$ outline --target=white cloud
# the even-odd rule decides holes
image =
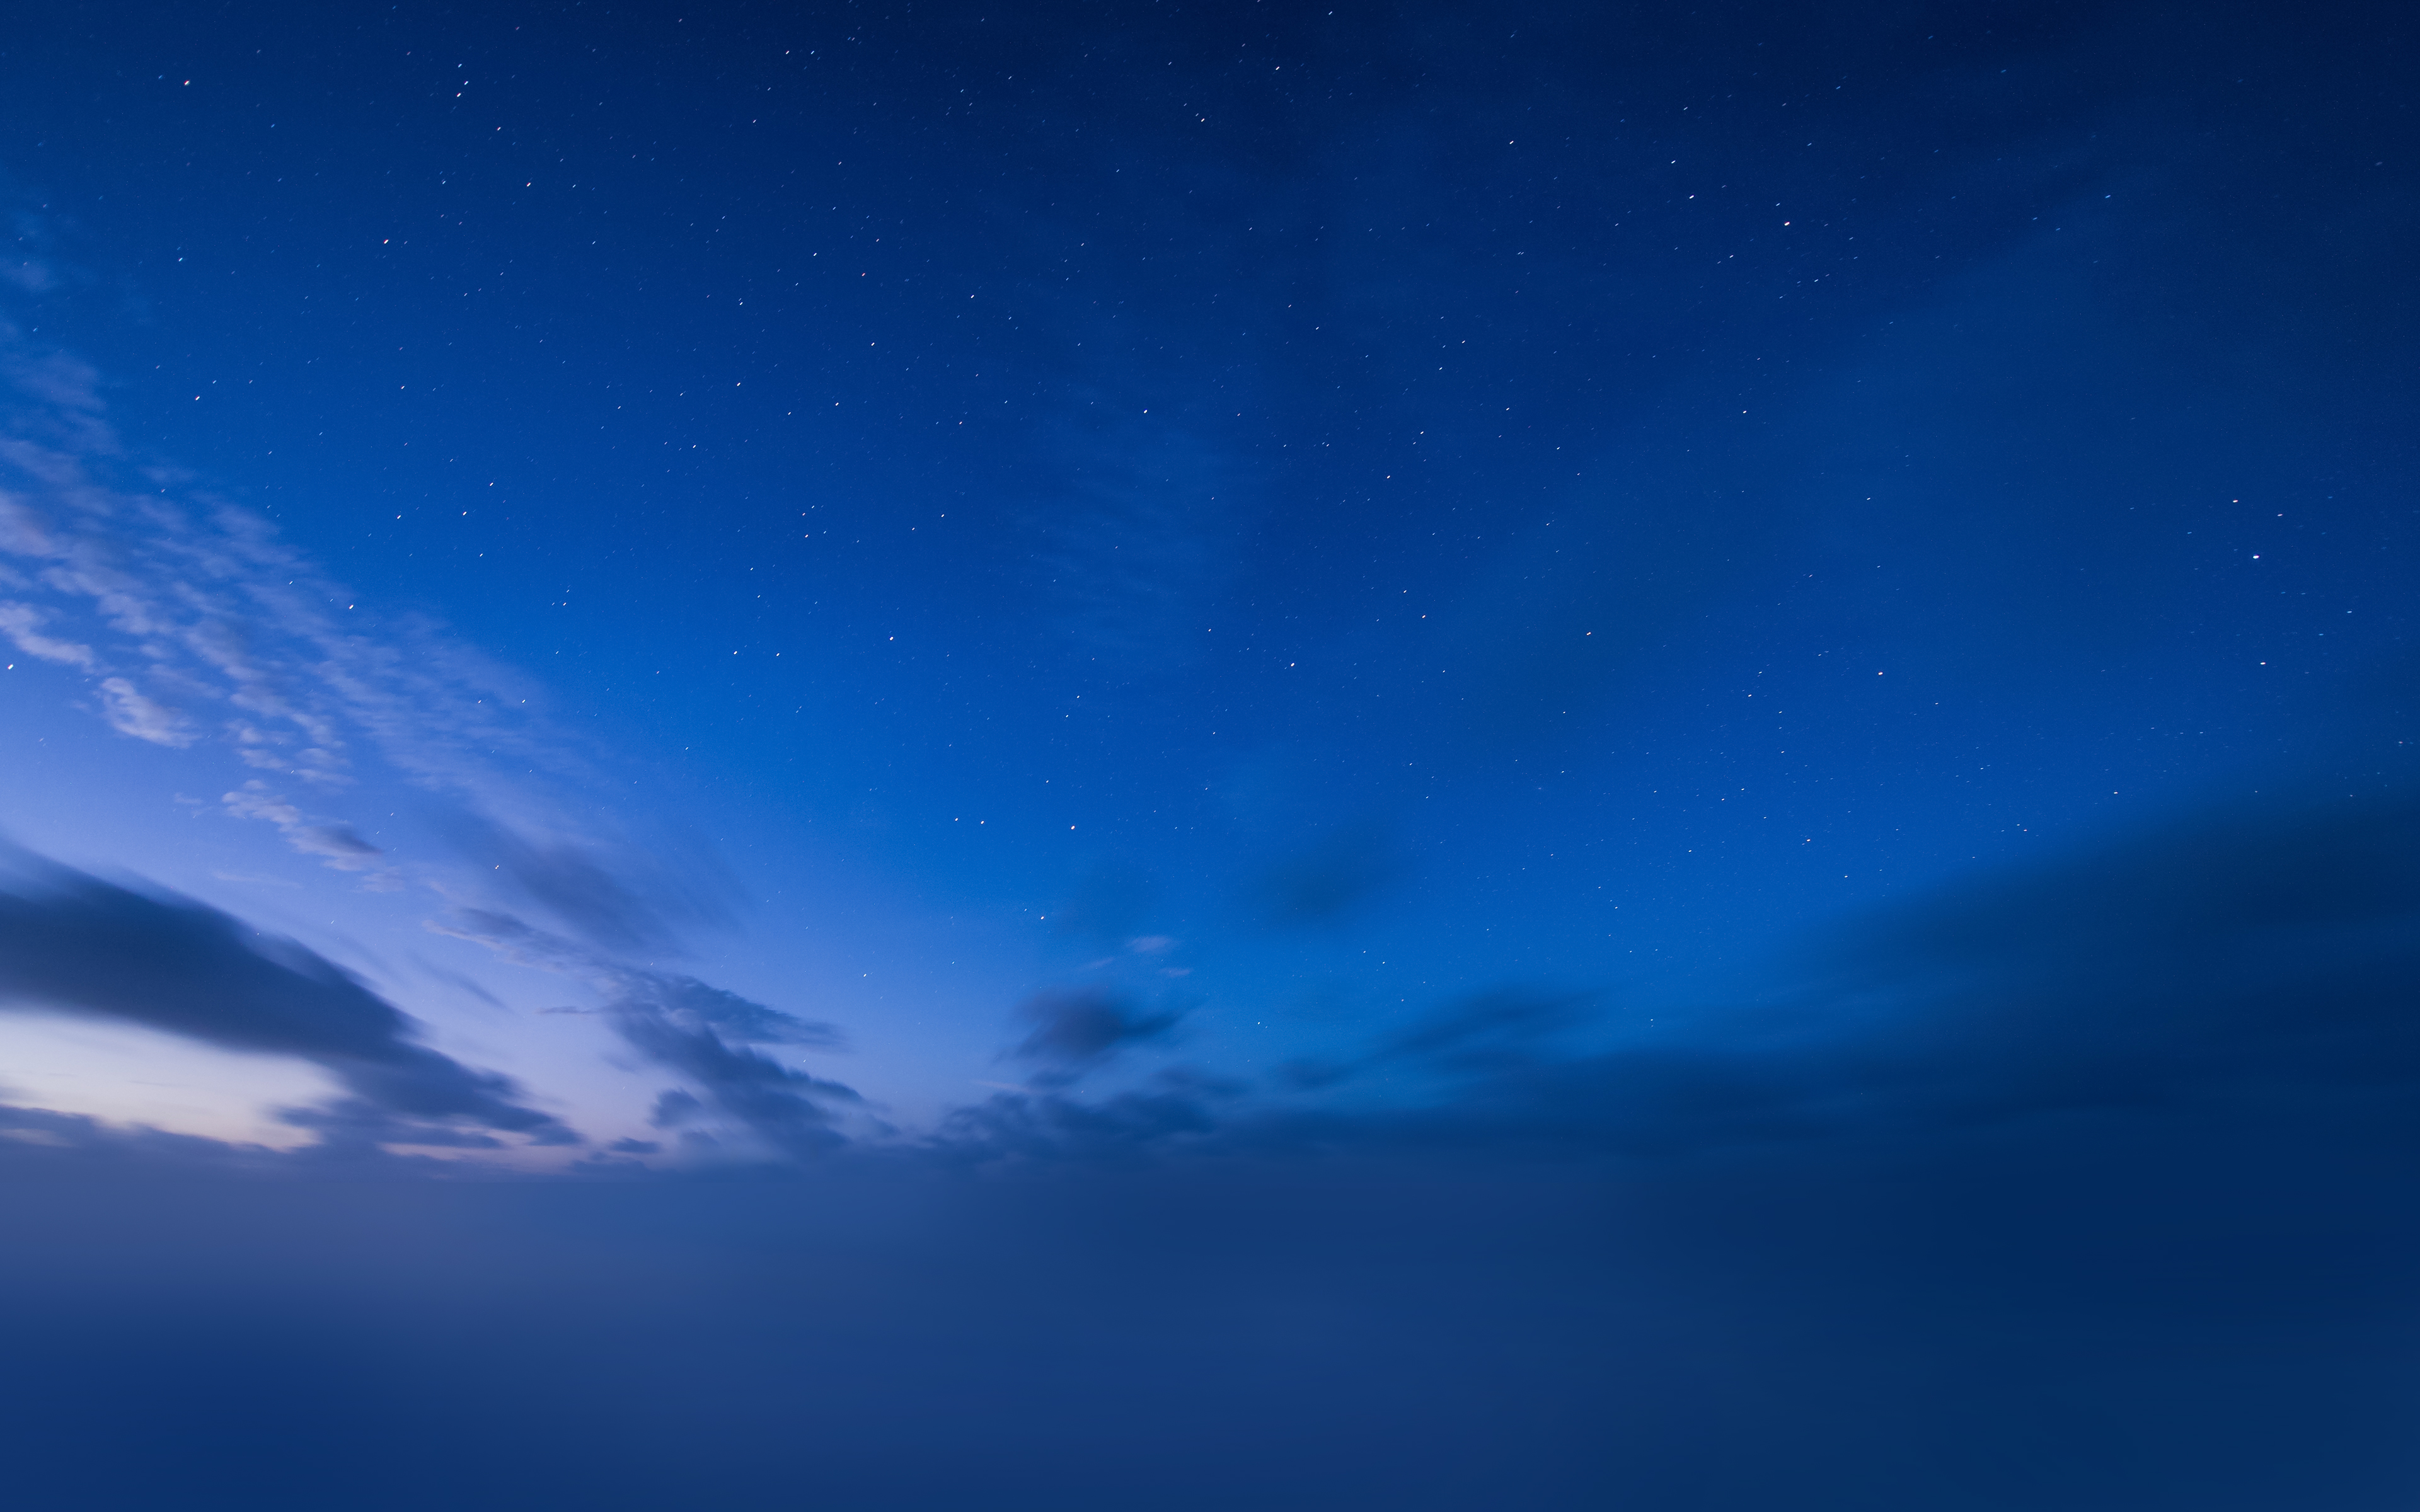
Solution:
[[[459,903],[514,901],[655,949],[675,949],[669,930],[721,916],[721,874],[659,816],[595,802],[595,794],[622,786],[597,774],[581,742],[551,725],[539,687],[487,658],[427,616],[382,614],[284,540],[271,521],[134,454],[110,427],[96,375],[0,320],[0,580],[7,588],[0,635],[97,679],[88,707],[122,733],[192,752],[206,792],[235,786],[226,811],[274,825],[288,846],[381,891],[403,887],[407,874],[363,835],[373,804],[380,822],[407,801],[454,844],[485,851],[478,866],[414,867],[409,875]],[[623,826],[646,826],[643,843]]]
[[[87,365],[33,347],[25,335],[0,323],[0,579],[11,595],[0,607],[0,632],[25,653],[94,673],[110,671],[92,705],[116,730],[159,745],[225,748],[246,766],[332,791],[358,782],[365,752],[407,781],[488,814],[513,814],[515,829],[588,835],[596,818],[570,794],[587,783],[575,746],[544,729],[536,690],[423,618],[382,618],[282,539],[265,517],[194,488],[179,475],[136,467],[104,418],[98,383]],[[203,723],[184,717],[212,706],[235,717]]]
[[[104,679],[100,685],[105,717],[112,726],[124,733],[160,745],[179,748],[190,746],[195,739],[178,712],[144,695],[130,681],[120,676]]]
[[[0,628],[20,650],[31,656],[74,666],[88,671],[95,667],[94,654],[88,646],[53,639],[38,632],[44,616],[31,606],[14,602],[0,602]]]
[[[271,823],[297,853],[317,856],[332,869],[348,872],[365,872],[381,869],[383,852],[341,823],[316,820],[256,779],[222,797],[227,811],[236,817]]]

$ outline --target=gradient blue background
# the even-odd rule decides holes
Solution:
[[[23,7],[0,41],[0,1132],[8,1458],[44,1507],[525,1505],[2380,1508],[2411,1504],[2420,807],[2412,785],[2412,27],[2391,7]]]

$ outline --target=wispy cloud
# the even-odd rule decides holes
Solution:
[[[679,956],[688,931],[729,922],[728,886],[697,850],[658,834],[639,844],[594,795],[608,783],[548,719],[541,690],[422,614],[380,612],[283,538],[265,517],[134,459],[108,424],[96,372],[0,322],[0,579],[14,596],[0,602],[0,629],[22,652],[89,679],[82,705],[124,736],[187,754],[228,817],[272,825],[288,848],[378,891],[421,887],[462,918],[488,921],[470,934],[591,982],[611,1003],[610,1020],[634,1048],[709,1092],[724,1114],[779,1148],[799,1152],[833,1142],[830,1109],[858,1103],[855,1091],[778,1064],[753,1046],[836,1047],[838,1034],[683,976],[630,965],[625,958]],[[436,846],[400,856],[365,838],[362,810],[391,811],[401,785]],[[311,1115],[322,1138],[375,1141],[393,1097],[363,1090],[364,1104]]]
[[[95,658],[89,646],[54,639],[40,633],[38,626],[43,622],[40,611],[26,604],[0,601],[0,629],[19,650],[31,656],[76,667],[88,671],[95,668]]]
[[[17,595],[0,605],[0,630],[25,653],[92,675],[96,708],[115,730],[157,745],[225,749],[252,769],[335,792],[360,779],[365,751],[408,781],[498,824],[536,835],[589,833],[577,803],[551,791],[550,781],[575,787],[593,776],[547,728],[537,689],[419,614],[380,612],[290,545],[262,515],[136,464],[110,428],[89,369],[0,323],[0,383],[15,392],[0,409],[0,561]]]
[[[187,719],[177,710],[144,694],[132,681],[121,676],[102,679],[98,686],[105,718],[112,727],[123,733],[155,744],[181,749],[192,745],[196,738]]]
[[[629,1046],[698,1089],[734,1127],[784,1156],[824,1154],[847,1141],[835,1126],[839,1113],[864,1106],[855,1089],[783,1064],[754,1047],[774,1043],[831,1052],[845,1043],[837,1027],[785,1012],[683,975],[628,965],[568,938],[534,928],[518,918],[492,910],[464,909],[430,925],[436,931],[478,943],[520,964],[561,974],[588,985],[601,999],[600,1014]],[[688,1090],[675,1088],[658,1100],[656,1119],[662,1127],[690,1121],[706,1106]]]
[[[331,869],[347,872],[363,872],[380,869],[383,853],[342,823],[312,821],[302,810],[256,779],[223,795],[225,811],[236,817],[271,823],[296,852],[319,857]]]

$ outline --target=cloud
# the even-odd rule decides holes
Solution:
[[[695,1119],[704,1111],[704,1104],[693,1095],[680,1088],[670,1088],[659,1094],[651,1112],[649,1121],[652,1126],[659,1128],[673,1128]]]
[[[1593,1000],[1593,994],[1501,988],[1457,997],[1439,1011],[1390,1039],[1381,1052],[1386,1057],[1423,1057],[1467,1067],[1497,1064],[1509,1057],[1527,1053],[1540,1039],[1576,1024]]]
[[[729,922],[728,884],[673,847],[605,847],[575,830],[541,834],[525,820],[512,825],[464,812],[450,825],[463,849],[529,902],[537,904],[589,947],[606,952],[674,953],[683,928]]]
[[[489,1132],[512,1134],[544,1145],[578,1139],[552,1116],[526,1106],[509,1078],[471,1069],[415,1041],[418,1025],[354,978],[296,942],[260,933],[224,913],[174,894],[135,890],[19,852],[0,879],[0,1001],[134,1024],[231,1050],[294,1057],[320,1065],[347,1086],[353,1096],[334,1107],[287,1114],[300,1126],[374,1144],[378,1129],[415,1131],[419,1144],[487,1139]]]
[[[669,848],[618,842],[601,807],[582,798],[595,775],[546,719],[537,691],[422,616],[382,613],[283,540],[267,517],[135,467],[108,424],[92,371],[0,321],[0,382],[16,391],[0,414],[0,580],[10,588],[0,626],[24,652],[97,674],[91,707],[117,732],[172,748],[220,747],[252,768],[337,792],[359,779],[364,752],[374,752],[395,775],[461,810],[463,831],[504,849],[502,873],[584,933],[612,948],[663,946],[669,925],[719,917],[714,889],[672,875],[637,887],[647,857]],[[333,817],[289,832],[289,840],[334,863],[362,858],[358,833]]]
[[[380,868],[383,852],[340,823],[311,821],[301,810],[256,779],[223,795],[225,809],[235,817],[271,823],[290,846],[299,853],[320,857],[325,865],[339,871],[359,872]]]
[[[183,1178],[205,1173],[267,1175],[293,1172],[301,1163],[297,1152],[161,1131],[145,1125],[115,1125],[86,1116],[0,1102],[0,1177],[23,1177],[28,1168],[70,1164],[85,1179],[100,1174],[96,1167],[131,1179]]]
[[[1054,1145],[1066,1159],[1120,1137],[1241,1149],[1542,1148],[1667,1160],[1692,1151],[1862,1140],[1966,1137],[1989,1130],[2027,1130],[2056,1144],[2099,1119],[2331,1122],[2420,1145],[2420,1016],[2409,1010],[2409,982],[2420,979],[2420,803],[2385,797],[2300,808],[2281,801],[2211,810],[2027,872],[1980,880],[1838,926],[1775,960],[1749,1005],[1662,1009],[1663,1029],[1606,1013],[1596,995],[1518,983],[1454,1000],[1343,1057],[1280,1065],[1264,1096],[1212,1100],[1171,1088],[1139,1102],[996,1099],[949,1125],[951,1148],[971,1158],[987,1137],[1027,1157]],[[1169,1027],[1107,995],[1046,995],[1028,1011],[1038,1026],[1021,1053],[1078,1069]]]
[[[1775,960],[1754,998],[1651,1035],[1599,996],[1513,983],[1374,1033],[1353,1098],[1274,1103],[1250,1085],[1178,1071],[1105,1097],[1016,1091],[955,1112],[931,1138],[703,1180],[600,1165],[550,1186],[225,1180],[306,1170],[411,1115],[326,1108],[320,1153],[294,1157],[0,1107],[0,1158],[21,1242],[0,1248],[0,1294],[22,1298],[17,1341],[16,1422],[69,1423],[169,1372],[215,1381],[234,1358],[258,1375],[240,1414],[195,1430],[194,1444],[255,1443],[320,1410],[403,1447],[426,1426],[377,1403],[444,1402],[501,1381],[465,1421],[511,1416],[497,1454],[518,1464],[548,1443],[605,1505],[644,1474],[747,1507],[794,1490],[797,1433],[812,1434],[825,1482],[911,1505],[993,1499],[1125,1506],[1152,1465],[1212,1441],[1252,1460],[1148,1499],[1178,1505],[1249,1503],[1314,1440],[1338,1473],[1277,1504],[1470,1506],[1515,1490],[1523,1506],[2195,1507],[2391,1504],[2412,1469],[2399,1420],[2420,1232],[2398,1215],[2419,1142],[2420,809],[2385,800],[2227,808],[1854,919]],[[707,1137],[718,1102],[674,1088],[634,1157]],[[1112,998],[1109,1023],[1044,1010],[1078,1058],[1127,1041],[1143,1013]],[[692,1448],[704,1426],[783,1425],[703,1462]],[[711,1011],[674,992],[645,1012],[678,1032],[706,1032]],[[180,1452],[131,1477],[149,1505],[194,1463]],[[120,1472],[72,1455],[45,1485]],[[461,1480],[489,1461],[445,1432]],[[2025,1467],[1978,1494],[1975,1464]],[[939,1430],[979,1472],[927,1452]],[[602,1423],[619,1458],[595,1468]],[[377,1370],[325,1369],[329,1350]]]
[[[0,628],[27,651],[98,674],[90,704],[118,732],[172,748],[210,748],[262,774],[224,794],[227,813],[273,825],[288,846],[380,891],[401,888],[407,875],[443,894],[502,928],[473,927],[473,936],[591,983],[605,1002],[599,1011],[633,1047],[695,1081],[725,1117],[776,1149],[803,1153],[835,1141],[834,1111],[861,1104],[853,1089],[781,1064],[756,1046],[839,1049],[837,1030],[627,958],[677,956],[686,930],[729,922],[736,891],[728,878],[678,835],[627,833],[628,804],[597,801],[601,779],[545,714],[542,693],[423,616],[380,612],[282,538],[271,521],[157,471],[139,471],[108,424],[94,370],[0,322],[0,382],[15,392],[0,413]],[[367,778],[381,814],[396,810],[398,779],[417,818],[454,841],[474,866],[398,865],[334,806]],[[323,1141],[385,1139],[371,1113],[428,1119],[396,1100],[444,1079],[424,1064],[420,1082],[369,1088],[394,1070],[355,1063],[347,1077],[370,1105],[309,1114]],[[508,1119],[506,1094],[490,1088],[482,1117]],[[284,779],[312,784],[318,801],[295,802]],[[519,913],[548,918],[560,935],[526,929]]]
[[[1807,953],[1808,993],[1854,1005],[1863,1031],[1835,1054],[1841,1067],[1891,1090],[1905,1115],[2009,1118],[2064,1108],[2157,1108],[2184,1104],[2376,1112],[2420,1088],[2420,1018],[2408,1011],[2406,985],[2420,969],[2420,802],[2391,795],[2329,802],[2269,799],[2209,810],[2076,856],[1879,913],[1821,943]]]
[[[706,1090],[723,1111],[783,1151],[795,1155],[821,1153],[845,1142],[831,1127],[831,1104],[855,1104],[863,1101],[851,1088],[789,1068],[719,1034],[715,1022],[699,1015],[693,988],[702,986],[686,979],[656,979],[633,973],[606,1005],[614,1027],[634,1048]],[[776,1018],[787,1018],[767,1008],[762,1012]]]
[[[985,1163],[1006,1160],[1067,1162],[1130,1158],[1143,1152],[1163,1153],[1187,1142],[1204,1146],[1231,1131],[1212,1098],[1181,1080],[1089,1100],[1056,1092],[1000,1093],[979,1104],[955,1109],[945,1118],[927,1148],[952,1160]]]
[[[775,1010],[683,975],[628,966],[569,939],[539,931],[516,917],[491,910],[463,909],[432,928],[485,946],[520,964],[566,974],[588,983],[603,998],[598,1012],[633,1049],[703,1090],[721,1113],[775,1150],[794,1158],[827,1153],[847,1142],[833,1126],[836,1110],[861,1107],[864,1100],[851,1088],[782,1064],[751,1046],[775,1043],[834,1051],[845,1042],[836,1027]],[[658,1100],[659,1126],[688,1121],[704,1109],[694,1095],[675,1088]]]
[[[836,1051],[845,1048],[845,1037],[831,1024],[806,1020],[683,975],[651,974],[646,991],[649,1011],[687,1030],[709,1030],[736,1043],[785,1044]]]
[[[423,616],[381,612],[282,538],[270,519],[132,461],[108,424],[95,372],[0,321],[0,387],[14,389],[0,415],[0,629],[26,652],[101,676],[86,705],[120,733],[162,747],[232,757],[260,775],[224,794],[229,814],[272,825],[290,847],[380,891],[423,882],[454,903],[494,903],[549,919],[591,956],[677,956],[685,931],[730,921],[736,889],[696,845],[658,826],[638,837],[626,826],[629,805],[597,799],[603,781],[545,714],[542,692]],[[699,983],[637,971],[614,980],[642,985],[663,1026],[706,1025],[718,1043],[833,1046],[829,1033],[767,1009],[752,1013]],[[474,862],[471,868],[398,864],[341,810],[364,781],[380,820],[403,807]],[[744,1079],[761,1074],[744,1062],[722,1070]],[[314,798],[296,802],[293,783],[309,783]]]
[[[315,1107],[283,1109],[279,1120],[318,1134],[315,1154],[356,1155],[396,1146],[458,1149],[495,1150],[508,1148],[505,1142],[478,1127],[429,1119],[401,1117],[367,1099],[347,1097]],[[529,1144],[539,1146],[565,1146],[580,1144],[579,1136],[559,1123],[529,1131]]]
[[[1100,1065],[1129,1046],[1163,1039],[1173,1030],[1182,1015],[1177,1011],[1146,1012],[1122,995],[1105,989],[1088,988],[1038,993],[1018,1005],[1017,1014],[1034,1026],[1014,1053],[1017,1057],[1049,1063],[1065,1072],[1079,1072]]]
[[[0,630],[25,655],[75,667],[89,671],[95,667],[95,656],[88,646],[53,639],[38,632],[43,618],[39,611],[25,604],[0,601]]]
[[[1434,1073],[1468,1075],[1498,1073],[1559,1057],[1547,1053],[1546,1042],[1562,1031],[1583,1024],[1597,998],[1591,994],[1515,985],[1459,996],[1404,1029],[1388,1035],[1362,1055],[1340,1059],[1301,1059],[1281,1063],[1276,1073],[1280,1085],[1295,1091],[1326,1088],[1375,1070],[1411,1062]]]
[[[101,393],[102,380],[99,370],[88,363],[59,350],[39,351],[18,344],[5,357],[6,375],[9,382],[33,398],[69,416],[97,417],[103,408]]]
[[[125,677],[109,677],[99,684],[105,717],[112,727],[124,733],[153,743],[178,749],[192,745],[196,737],[180,714],[145,695]]]

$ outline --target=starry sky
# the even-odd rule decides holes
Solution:
[[[184,7],[100,1],[23,7],[0,51],[0,1172],[20,1219],[0,1245],[9,1452],[59,1507],[384,1505],[1103,1506],[2387,1508],[2415,1496],[2420,1156],[2420,784],[2415,784],[2412,23],[2394,8],[2216,6],[668,5]]]

